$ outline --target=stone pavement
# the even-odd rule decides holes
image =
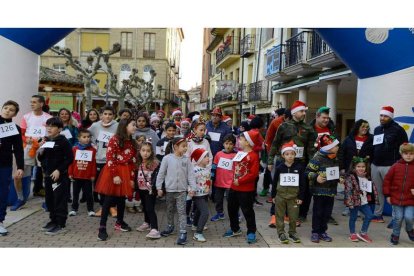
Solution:
[[[348,218],[341,215],[343,208],[343,202],[335,199],[334,216],[340,225],[329,225],[328,233],[335,239],[330,243],[322,242],[315,244],[310,241],[311,223],[311,214],[308,215],[308,221],[296,229],[302,240],[300,244],[281,245],[277,240],[276,229],[268,227],[269,213],[270,204],[266,203],[263,197],[259,201],[264,202],[264,206],[255,206],[258,242],[251,245],[247,244],[245,238],[245,219],[241,224],[243,235],[231,238],[225,238],[221,236],[229,227],[229,219],[216,222],[207,222],[208,229],[204,232],[207,242],[201,243],[192,240],[192,230],[188,228],[188,245],[178,247],[175,243],[177,237],[176,233],[168,237],[157,240],[147,240],[144,233],[138,232],[134,229],[143,222],[143,213],[134,214],[126,213],[125,220],[134,230],[126,233],[113,230],[113,226],[115,222],[114,218],[108,218],[108,229],[109,239],[105,242],[97,241],[97,231],[99,223],[99,218],[87,217],[85,204],[81,204],[80,211],[77,216],[68,218],[67,225],[67,232],[56,236],[45,235],[40,229],[48,220],[48,214],[41,209],[41,198],[35,198],[29,201],[26,208],[15,212],[8,212],[5,223],[9,231],[9,235],[0,238],[0,248],[13,247],[92,247],[154,247],[175,248],[179,247],[200,248],[204,247],[213,248],[225,247],[230,248],[234,247],[253,248],[264,248],[269,247],[273,248],[284,247],[294,248],[313,247],[393,247],[387,242],[392,230],[386,228],[386,224],[390,221],[390,217],[385,217],[386,223],[370,223],[369,234],[374,241],[371,245],[363,242],[352,243],[348,239]],[[161,230],[166,226],[165,202],[159,201],[156,207]],[[406,232],[402,230],[399,247],[414,247],[414,243],[408,239]],[[210,202],[210,214],[214,214],[214,206]],[[357,220],[357,230],[361,225],[361,219]]]

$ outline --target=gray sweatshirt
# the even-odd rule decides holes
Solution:
[[[165,181],[166,192],[179,192],[188,191],[189,186],[192,191],[196,191],[197,187],[196,186],[195,175],[193,166],[190,160],[187,156],[178,157],[173,153],[165,156],[162,161],[157,177],[156,185],[157,189],[162,189],[162,183]]]
[[[111,135],[115,134],[119,123],[114,120],[106,127],[102,125],[102,121],[99,121],[92,124],[88,130],[91,132],[91,142],[95,144],[97,147],[96,159],[96,163],[101,164],[105,164],[106,162],[106,155],[108,143],[104,142],[98,140],[100,132],[105,132],[113,134]]]
[[[134,139],[136,139],[138,135],[139,136],[143,135],[148,139],[150,138],[151,140],[154,153],[156,152],[156,146],[159,140],[159,138],[157,134],[153,129],[149,128],[144,128],[142,129],[137,129],[133,136]]]

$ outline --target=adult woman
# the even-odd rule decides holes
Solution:
[[[98,111],[96,109],[92,108],[87,112],[86,117],[81,123],[81,128],[85,128],[85,129],[89,128],[92,124],[100,120]]]
[[[71,145],[74,146],[78,141],[78,137],[77,139],[78,133],[78,129],[77,127],[78,123],[72,117],[71,113],[68,109],[64,108],[61,108],[58,113],[58,117],[60,118],[63,123],[63,129],[61,133],[63,135],[67,138]]]

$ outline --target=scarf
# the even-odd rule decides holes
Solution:
[[[91,144],[91,143],[86,144],[82,144],[78,142],[76,145],[80,150],[84,150],[92,145]]]
[[[331,153],[324,151],[321,149],[320,148],[320,152],[328,157],[328,158],[333,159],[335,158],[337,154],[335,153]]]

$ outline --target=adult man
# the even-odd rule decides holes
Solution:
[[[237,135],[237,127],[233,126],[233,121],[231,117],[226,115],[225,114],[222,118],[222,121],[227,124],[232,131],[233,134],[236,135]]]
[[[46,103],[44,97],[39,95],[32,95],[30,103],[32,111],[24,115],[20,125],[23,138],[24,152],[24,171],[23,178],[15,178],[15,188],[17,193],[18,199],[14,206],[11,207],[12,212],[21,208],[26,202],[27,198],[23,195],[22,188],[22,183],[30,182],[33,166],[36,166],[36,154],[39,147],[39,143],[46,135],[46,121],[53,116],[43,111],[43,108]],[[37,173],[39,177],[34,181],[33,194],[35,196],[45,196],[45,191],[43,185],[43,180],[41,168],[37,167]]]
[[[380,125],[375,128],[373,146],[374,146],[371,170],[371,177],[377,188],[379,197],[379,205],[376,206],[372,222],[379,222],[383,223],[384,221],[382,214],[384,206],[383,185],[384,178],[390,167],[401,158],[399,151],[399,148],[402,143],[408,142],[407,134],[401,126],[393,120],[394,114],[394,109],[390,106],[383,106],[380,112]]]
[[[210,137],[211,139],[210,147],[214,158],[217,152],[221,151],[223,148],[223,139],[227,134],[231,134],[232,130],[230,129],[226,123],[222,122],[222,112],[220,107],[215,107],[211,113],[211,120],[207,122],[206,127],[207,133]]]

